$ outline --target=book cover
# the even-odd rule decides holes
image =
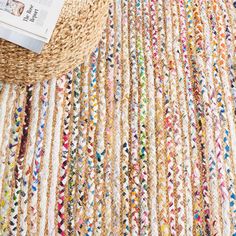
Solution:
[[[64,0],[0,0],[0,37],[4,39],[14,43],[38,53],[40,53],[44,44],[44,43],[48,43],[52,34],[63,5]]]

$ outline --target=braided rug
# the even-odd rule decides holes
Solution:
[[[115,0],[110,7],[107,27],[99,46],[83,64],[57,80],[53,79],[26,87],[4,83],[0,85],[0,235],[126,235],[179,235],[213,235],[236,236],[236,49],[236,4],[231,0]]]

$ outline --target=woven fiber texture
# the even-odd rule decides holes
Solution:
[[[108,12],[109,0],[66,0],[56,27],[51,40],[44,48],[40,55],[1,39],[0,40],[0,80],[14,83],[27,84],[60,76],[64,73],[67,72],[85,60],[85,56],[88,55],[96,48],[106,24]]]
[[[57,80],[53,79],[25,87],[5,83],[1,83],[0,108],[0,235],[115,235],[154,235],[186,235],[190,236],[211,235],[236,236],[236,134],[235,41],[236,11],[231,0],[115,0],[109,10],[108,26],[102,37],[100,45],[85,62],[71,72]]]

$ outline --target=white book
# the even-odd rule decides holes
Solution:
[[[2,38],[8,41],[23,47],[29,50],[39,54],[41,53],[43,48],[45,44],[45,42],[41,40],[36,39],[33,37],[29,36],[24,33],[22,33],[19,31],[15,31],[10,29],[10,28],[3,26],[0,25],[0,38]]]
[[[4,39],[19,45],[40,54],[44,44],[49,42],[57,21],[63,5],[64,1],[62,0],[0,0],[0,38]]]

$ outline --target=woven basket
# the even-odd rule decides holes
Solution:
[[[28,50],[4,40],[0,39],[0,80],[14,83],[27,84],[42,80],[49,79],[53,76],[59,76],[82,63],[86,55],[88,55],[97,45],[99,41],[107,19],[109,0],[65,0],[64,6],[50,42],[46,44],[41,54],[36,54]]]

